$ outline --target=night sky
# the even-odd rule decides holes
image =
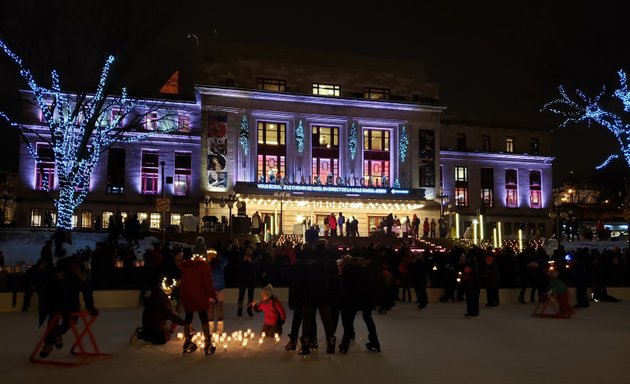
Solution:
[[[120,57],[124,75],[120,80],[132,89],[153,89],[176,68],[185,67],[191,52],[214,40],[417,60],[425,64],[428,79],[439,84],[441,102],[448,106],[446,115],[463,119],[528,128],[553,130],[555,156],[554,183],[558,184],[572,175],[578,180],[588,180],[598,164],[617,148],[613,137],[601,127],[572,127],[555,129],[561,118],[539,111],[543,104],[557,96],[557,86],[561,84],[595,94],[606,83],[611,90],[617,85],[616,71],[623,68],[630,71],[630,14],[621,1],[483,1],[389,1],[370,5],[363,1],[343,1],[292,2],[288,5],[275,2],[210,1],[158,2],[134,1],[131,6],[117,1],[93,4],[75,1],[53,2],[3,1],[0,5],[0,37],[35,62],[48,62],[39,56],[52,57],[57,67],[70,73],[69,82],[82,83],[94,76],[105,53],[111,52]],[[0,108],[11,110],[11,89],[20,86],[19,82],[5,80],[0,93]],[[0,59],[0,74],[4,80],[11,76],[14,68]],[[201,41],[198,48],[194,39],[186,38],[192,33]],[[35,47],[47,54],[34,54]]]

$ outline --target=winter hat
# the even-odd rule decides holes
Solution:
[[[270,284],[268,284],[261,290],[265,293],[270,297],[273,296],[273,286]]]

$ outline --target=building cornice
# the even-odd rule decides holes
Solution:
[[[468,161],[472,160],[500,162],[521,162],[551,164],[556,157],[531,155],[525,154],[503,153],[471,152],[441,150],[440,153],[441,160],[459,160]]]
[[[202,96],[216,96],[229,98],[268,101],[274,101],[288,103],[298,103],[344,107],[351,107],[372,109],[402,111],[419,112],[431,112],[438,113],[444,111],[447,107],[439,105],[418,104],[401,102],[375,100],[355,99],[297,94],[283,93],[229,88],[197,85],[195,88]]]

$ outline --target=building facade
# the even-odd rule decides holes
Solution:
[[[255,212],[270,218],[272,234],[299,232],[303,222],[317,223],[323,230],[325,217],[341,212],[348,219],[354,216],[359,222],[359,234],[364,236],[379,229],[382,219],[391,212],[401,219],[427,209],[434,215],[438,208],[434,201],[437,165],[435,145],[439,143],[439,120],[444,107],[437,104],[437,88],[424,80],[424,73],[416,64],[403,62],[351,61],[343,56],[294,57],[284,62],[274,61],[273,57],[257,56],[225,60],[217,58],[207,64],[204,73],[205,85],[197,87],[198,102],[202,110],[202,161],[204,193],[213,201],[213,210],[217,208],[217,202],[228,192],[237,192],[249,216]],[[420,134],[433,138],[430,154],[420,150]],[[419,163],[430,157],[431,162],[425,162],[424,172],[419,174]],[[390,69],[389,73],[377,70],[378,65]]]
[[[256,211],[265,219],[271,233],[302,233],[305,222],[322,226],[331,213],[357,218],[361,237],[380,230],[382,219],[390,213],[399,217],[439,219],[442,214],[459,213],[463,229],[479,211],[487,213],[488,223],[503,221],[507,235],[523,222],[535,223],[537,230],[547,232],[545,219],[551,200],[551,158],[548,136],[538,132],[441,122],[445,107],[440,105],[437,86],[426,80],[423,68],[418,63],[310,53],[265,52],[223,52],[222,56],[208,57],[195,90],[195,101],[143,100],[147,106],[159,105],[155,112],[144,116],[142,126],[125,134],[136,135],[159,129],[161,115],[175,116],[178,129],[154,135],[145,140],[113,146],[103,153],[92,179],[87,199],[75,214],[74,227],[82,229],[106,228],[109,216],[121,211],[123,216],[136,213],[157,229],[171,225],[190,230],[197,230],[197,225],[185,225],[187,215],[199,220],[198,230],[225,230],[231,213],[238,217],[232,224],[235,233],[249,231],[249,219]],[[46,217],[55,215],[50,192],[42,189],[40,174],[25,145],[21,149],[15,217],[18,227],[45,227]],[[51,151],[35,137],[49,134],[37,108],[28,107],[24,114],[30,137],[43,157]],[[171,203],[164,215],[155,203],[163,197]],[[47,171],[54,176],[54,164]]]
[[[150,227],[156,229],[173,225],[180,226],[185,215],[197,216],[200,191],[199,165],[200,157],[199,109],[195,102],[164,100],[143,100],[136,110],[126,116],[120,123],[121,127],[132,125],[136,127],[124,133],[123,137],[130,138],[151,134],[147,139],[126,143],[116,143],[102,153],[90,180],[90,188],[86,200],[73,215],[73,228],[82,230],[107,229],[109,218],[119,211],[124,218],[131,214],[137,214],[140,221],[146,219]],[[21,142],[16,192],[17,196],[16,225],[22,227],[53,227],[56,219],[56,211],[53,201],[58,186],[56,182],[57,176],[50,140],[50,130],[44,121],[39,107],[25,102],[23,114],[24,136],[31,144],[43,163],[38,167],[25,142]],[[156,201],[163,196],[168,197],[170,204],[169,210],[163,213],[158,210]],[[104,124],[114,118],[120,111],[112,106],[103,114]],[[48,187],[44,182],[44,173],[54,182]],[[28,99],[30,94],[25,93],[23,98]]]
[[[520,228],[533,236],[547,236],[551,234],[552,224],[548,215],[553,206],[552,169],[553,158],[551,154],[550,137],[548,132],[513,128],[495,127],[448,121],[444,121],[442,125],[441,170],[443,177],[442,192],[448,196],[448,211],[452,214],[457,213],[461,219],[459,236],[463,236],[465,230],[473,225],[475,221],[479,222],[479,214],[482,215],[485,237],[490,238],[497,223],[501,223],[502,234],[516,236]],[[479,235],[483,231],[479,227]]]

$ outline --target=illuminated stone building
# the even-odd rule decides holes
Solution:
[[[440,156],[442,180],[441,190],[449,197],[449,206],[451,215],[457,213],[460,217],[460,236],[478,220],[481,213],[486,238],[490,238],[493,229],[501,222],[502,233],[507,236],[516,236],[519,228],[535,235],[550,235],[552,228],[548,213],[553,207],[552,164],[550,136],[546,131],[483,125],[452,121],[443,121],[441,125],[441,147]]]
[[[239,58],[213,57],[204,68],[203,85],[196,88],[201,107],[203,192],[216,203],[229,191],[237,193],[248,215],[258,212],[271,218],[272,232],[280,232],[280,212],[284,233],[299,232],[299,223],[306,219],[323,227],[324,217],[342,212],[346,218],[358,218],[360,235],[364,236],[378,228],[382,219],[390,212],[403,219],[414,214],[435,217],[439,207],[433,200],[438,179],[436,146],[439,142],[439,120],[444,107],[437,104],[437,86],[426,81],[422,67],[416,63],[387,61],[364,57],[348,57],[340,55],[300,54],[278,51],[253,52],[247,57],[241,50]],[[212,205],[213,212],[220,208],[220,204]],[[420,136],[424,146],[420,152]]]
[[[505,234],[511,234],[522,221],[536,223],[543,232],[551,195],[551,158],[548,137],[540,132],[441,122],[445,107],[439,104],[438,87],[427,80],[422,65],[415,62],[395,61],[363,57],[275,50],[244,49],[234,51],[222,46],[220,55],[205,58],[195,88],[194,101],[144,100],[139,104],[159,107],[145,117],[141,125],[127,134],[131,136],[161,129],[160,117],[169,116],[177,128],[141,141],[114,146],[104,153],[90,183],[90,194],[75,216],[75,228],[94,229],[98,217],[105,228],[109,216],[120,210],[124,215],[139,213],[140,219],[147,218],[153,228],[176,226],[195,231],[197,225],[184,216],[196,216],[202,230],[226,230],[230,210],[235,216],[232,228],[236,233],[249,231],[249,218],[256,212],[268,219],[271,233],[301,233],[303,221],[322,224],[331,213],[357,218],[361,237],[378,230],[383,218],[391,212],[403,221],[406,216],[439,220],[441,213],[462,216],[460,236],[478,211],[486,214],[488,222],[505,222]],[[50,192],[42,190],[41,177],[24,144],[21,148],[15,217],[18,226],[42,227],[48,212],[55,216]],[[50,157],[50,148],[34,137],[49,134],[38,109],[27,104],[24,119],[41,158]],[[155,202],[163,196],[170,201],[170,209],[162,215]],[[55,174],[54,164],[49,162],[45,171]]]

